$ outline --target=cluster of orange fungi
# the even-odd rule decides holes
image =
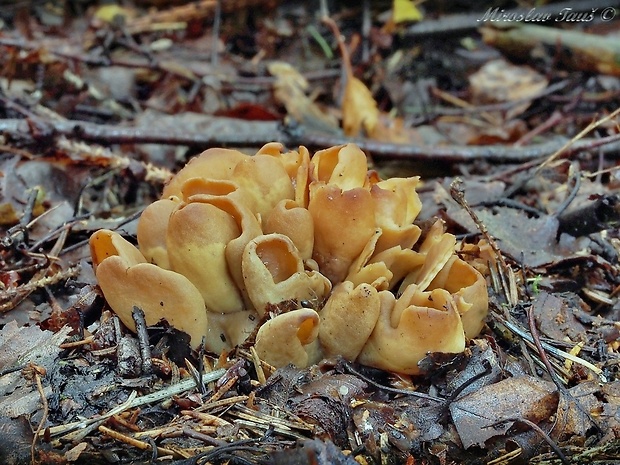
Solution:
[[[91,237],[90,246],[97,279],[109,305],[128,328],[133,329],[132,308],[141,307],[150,326],[164,320],[190,336],[193,348],[205,341],[205,349],[217,354],[243,343],[250,334],[255,334],[255,350],[263,360],[277,367],[292,363],[301,368],[335,355],[373,367],[408,374],[419,373],[418,362],[430,352],[460,353],[468,340],[481,331],[489,306],[485,279],[473,266],[456,255],[456,236],[446,233],[439,219],[420,241],[421,229],[413,223],[422,208],[417,192],[418,177],[381,179],[375,171],[369,170],[365,154],[355,145],[336,146],[310,154],[306,148],[285,152],[279,143],[269,143],[252,156],[233,150],[213,148],[192,159],[164,188],[161,199],[146,207],[137,226],[138,248],[111,230],[100,230]],[[273,312],[281,302],[296,303],[291,311]]]

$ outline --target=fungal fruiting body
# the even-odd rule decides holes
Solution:
[[[230,149],[209,149],[191,161],[165,185],[162,198],[145,208],[137,227],[137,248],[113,231],[99,230],[89,240],[97,280],[111,308],[130,329],[135,329],[131,314],[134,305],[143,308],[148,325],[164,320],[190,336],[193,348],[204,340],[206,349],[218,353],[242,343],[255,332],[255,349],[262,359],[276,367],[291,363],[304,367],[325,357],[339,355],[374,367],[409,374],[419,374],[418,362],[430,352],[463,352],[467,340],[481,332],[488,310],[487,283],[479,271],[456,255],[457,242],[438,219],[421,240],[421,230],[414,222],[422,207],[416,191],[418,177],[380,179],[376,172],[368,170],[366,155],[353,143],[317,151],[312,158],[306,148],[285,152],[279,143],[270,143],[251,156]],[[274,312],[284,302],[295,304],[293,310]],[[315,308],[304,308],[303,302],[316,302]]]

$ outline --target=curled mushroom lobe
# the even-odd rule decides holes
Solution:
[[[103,229],[91,235],[90,248],[96,276],[109,305],[130,330],[135,330],[131,309],[141,307],[150,326],[163,320],[189,335],[194,349],[203,343],[207,350],[217,353],[231,349],[253,335],[256,351],[263,360],[277,367],[291,363],[303,367],[327,357],[339,356],[371,366],[406,374],[419,374],[418,362],[430,352],[458,353],[482,330],[488,311],[487,284],[471,245],[459,245],[439,219],[424,232],[414,222],[423,207],[416,191],[419,177],[381,179],[375,171],[369,170],[366,155],[354,144],[331,147],[311,155],[305,147],[285,152],[281,144],[269,143],[252,156],[230,149],[210,149],[195,157],[166,184],[161,198],[146,208],[138,221],[136,245],[115,232]],[[467,247],[468,253],[457,254],[458,247]]]

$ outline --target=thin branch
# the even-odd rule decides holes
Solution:
[[[527,426],[538,433],[543,439],[551,448],[558,457],[562,463],[566,465],[570,465],[571,461],[566,457],[560,448],[546,432],[540,427],[535,423],[525,418],[520,418],[517,417],[504,419],[502,421],[490,426],[493,427],[510,421]]]
[[[560,138],[544,143],[518,147],[501,145],[479,146],[426,146],[407,144],[388,143],[362,138],[346,138],[341,136],[305,131],[289,131],[276,122],[254,122],[225,118],[213,118],[198,131],[184,129],[136,128],[77,121],[47,121],[55,134],[79,140],[109,144],[136,143],[206,147],[216,146],[239,147],[260,146],[273,141],[278,141],[290,147],[304,145],[310,148],[321,148],[354,142],[377,160],[395,159],[400,160],[415,160],[439,162],[469,162],[477,160],[485,160],[498,163],[523,162],[554,155],[564,148],[562,155],[567,156],[574,153],[600,148],[605,153],[612,154],[620,150],[620,134],[597,139],[581,139],[571,143],[565,138]],[[32,133],[27,119],[5,119],[0,121],[0,133],[14,137],[28,137],[36,140],[41,136]]]
[[[111,417],[129,409],[152,403],[156,403],[195,388],[196,387],[195,380],[191,378],[186,378],[175,384],[166,387],[152,393],[141,396],[137,396],[137,391],[132,391],[125,402],[113,408],[105,414],[100,415],[49,428],[49,435],[55,436],[86,427],[95,424],[99,424]],[[205,374],[204,378],[206,382],[214,381],[220,378],[227,371],[224,369],[219,369]]]

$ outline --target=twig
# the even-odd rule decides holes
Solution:
[[[87,338],[65,343],[59,345],[60,348],[64,350],[67,349],[71,349],[89,344],[91,344],[95,341],[95,337],[93,336],[88,336]]]
[[[341,56],[342,60],[341,59],[342,64],[347,80],[351,79],[354,76],[350,56],[349,51],[346,45],[345,39],[335,21],[331,17],[327,16],[323,16],[321,20],[329,27],[332,33],[336,39]]]
[[[380,389],[385,391],[403,395],[411,396],[433,401],[435,402],[444,403],[446,400],[442,398],[436,397],[428,394],[415,391],[395,388],[388,386],[383,385],[364,375],[352,367],[354,366],[347,362],[343,364],[345,370],[366,382]]]
[[[505,102],[477,105],[471,105],[456,107],[434,107],[433,111],[435,115],[455,116],[488,112],[506,112],[520,105],[531,102],[544,96],[548,96],[566,88],[571,87],[571,81],[567,79],[551,84],[539,92],[533,95]],[[514,145],[524,145],[520,138]],[[522,137],[527,137],[529,133]]]
[[[567,197],[557,209],[555,213],[555,217],[562,215],[576,197],[579,190],[581,186],[581,177],[579,171],[575,172],[571,168],[572,173],[571,177],[573,180],[573,186]]]
[[[553,355],[559,358],[570,360],[575,363],[585,367],[589,369],[599,377],[600,381],[604,383],[608,382],[602,370],[589,362],[581,358],[564,351],[542,341],[541,342],[544,349]],[[533,337],[524,330],[515,324],[501,316],[496,314],[495,317],[499,318],[501,323],[513,333],[517,335],[521,338],[533,344]]]
[[[132,312],[132,317],[135,324],[141,358],[141,373],[144,375],[151,374],[153,370],[150,347],[144,311],[140,307],[134,306]]]
[[[620,133],[598,139],[584,139],[572,141],[562,138],[543,143],[517,147],[497,145],[489,146],[428,146],[405,144],[388,143],[362,138],[350,138],[307,131],[288,131],[276,122],[253,122],[224,118],[213,118],[207,120],[214,124],[209,124],[197,131],[174,129],[136,128],[98,124],[80,121],[50,121],[49,124],[56,134],[75,139],[110,144],[141,143],[171,145],[187,145],[201,147],[221,146],[234,147],[260,146],[273,141],[278,141],[290,147],[304,145],[310,148],[321,148],[354,142],[376,159],[414,160],[438,162],[469,162],[479,160],[501,163],[529,161],[546,157],[559,152],[564,155],[601,148],[604,153],[612,154],[617,153],[620,148]],[[0,119],[0,132],[15,137],[31,137],[37,140],[37,135],[32,133],[27,121],[22,119]]]
[[[206,395],[207,389],[202,379],[202,374],[191,362],[191,361],[186,358],[184,358],[185,364],[188,371],[194,380],[197,386],[200,391],[201,395]]]
[[[174,451],[170,449],[165,448],[156,446],[155,447],[147,442],[142,441],[134,438],[101,425],[98,429],[101,433],[106,435],[116,440],[129,445],[145,451],[152,450],[156,450],[159,454],[168,456],[179,457],[179,454]]]
[[[220,32],[221,23],[222,7],[222,0],[216,0],[214,15],[214,21],[212,35],[211,64],[214,68],[218,66],[219,52],[218,47]]]
[[[265,385],[267,380],[265,374],[261,361],[256,350],[254,346],[251,346],[250,349],[251,360],[254,366],[257,375],[257,379],[261,386]]]
[[[208,464],[217,459],[218,463],[227,462],[231,459],[240,459],[234,452],[241,451],[246,451],[254,453],[259,452],[264,454],[264,445],[261,447],[253,447],[248,445],[257,443],[261,440],[255,439],[244,439],[229,443],[221,446],[217,446],[210,450],[196,455],[188,459],[184,463],[188,465]],[[239,460],[232,460],[231,462],[237,463]],[[246,461],[241,463],[252,463]]]
[[[49,414],[49,406],[42,384],[41,375],[45,375],[45,369],[32,363],[31,363],[23,370],[24,377],[32,381],[36,384],[37,390],[40,396],[43,407],[43,414],[35,432],[31,446],[31,461],[32,465],[36,465],[35,450],[38,437],[41,432]]]
[[[512,306],[516,305],[518,298],[516,289],[513,284],[515,280],[509,280],[512,271],[506,262],[500,249],[495,240],[490,234],[485,224],[479,218],[469,205],[465,198],[461,185],[462,181],[457,177],[451,184],[450,189],[450,193],[452,197],[468,214],[474,222],[481,233],[485,238],[491,247],[499,264],[498,270],[506,300]]]
[[[151,14],[139,17],[128,22],[126,27],[129,33],[134,34],[156,29],[161,25],[172,24],[176,26],[185,23],[189,21],[207,18],[214,14],[217,7],[218,0],[200,0],[171,7]],[[273,5],[274,1],[270,0],[229,0],[222,3],[222,11],[227,13],[237,11],[244,8],[256,8],[262,4],[269,5]]]
[[[32,188],[30,192],[22,217],[20,219],[18,224],[10,228],[2,238],[0,238],[0,245],[5,248],[10,248],[13,252],[20,246],[28,242],[28,229],[33,215],[33,211],[39,194],[39,188]]]
[[[556,27],[546,27],[542,25],[535,25],[531,22],[489,21],[480,30],[484,42],[499,49],[515,58],[531,58],[532,50],[549,50],[553,68],[561,67],[590,73],[620,76],[620,68],[615,57],[620,53],[619,43],[611,37],[583,32],[573,28],[569,30]],[[561,19],[561,15],[556,15],[556,20]]]
[[[65,279],[76,276],[80,270],[80,264],[55,273],[50,276],[45,276],[33,279],[27,283],[18,287],[4,290],[0,293],[0,313],[5,312],[15,307],[15,302],[9,300],[15,297],[20,297],[26,294],[26,295],[37,289],[47,286],[56,284]]]
[[[536,424],[528,419],[519,417],[520,418],[509,418],[503,419],[499,422],[495,424],[488,426],[490,427],[494,427],[504,423],[512,421],[512,422],[525,425],[537,432],[543,439],[551,448],[561,461],[564,465],[570,465],[571,462],[569,460],[564,454],[560,448],[546,432]]]
[[[363,39],[362,48],[362,61],[365,63],[369,61],[370,57],[370,35],[372,23],[370,4],[370,0],[362,0],[362,35]]]
[[[112,409],[103,415],[94,417],[84,420],[79,420],[71,423],[50,428],[49,432],[51,436],[55,436],[69,432],[79,428],[81,429],[94,424],[100,423],[115,415],[129,409],[152,403],[158,402],[192,389],[196,386],[194,378],[187,378],[175,384],[149,394],[137,397],[137,391],[132,391],[127,401]],[[204,375],[205,383],[219,379],[226,371],[225,369],[219,369]]]
[[[231,378],[218,389],[205,403],[215,402],[222,398],[237,382],[240,378],[236,375]]]
[[[228,443],[226,441],[209,436],[196,431],[189,427],[185,427],[183,430],[183,434],[191,438],[196,439],[205,443],[209,445],[219,447],[224,446]]]
[[[542,163],[539,166],[536,171],[536,173],[541,172],[543,168],[547,166],[561,155],[572,146],[573,148],[575,142],[581,140],[584,136],[598,127],[610,121],[620,114],[620,107],[614,111],[606,116],[591,123],[585,128],[581,131],[569,141],[567,141],[565,145],[559,149]]]
[[[550,362],[544,349],[540,339],[534,316],[533,305],[528,305],[526,311],[528,324],[532,340],[536,348],[539,357],[556,387],[560,393],[566,393],[566,389]]]
[[[477,373],[470,378],[466,380],[457,387],[450,395],[446,400],[448,404],[457,399],[458,396],[467,388],[480,379],[492,373],[493,369],[490,363],[487,359],[482,359],[483,371]]]
[[[560,124],[565,117],[560,111],[556,110],[544,122],[522,136],[515,142],[515,146],[522,146],[528,143],[535,137],[540,135],[546,131]]]

